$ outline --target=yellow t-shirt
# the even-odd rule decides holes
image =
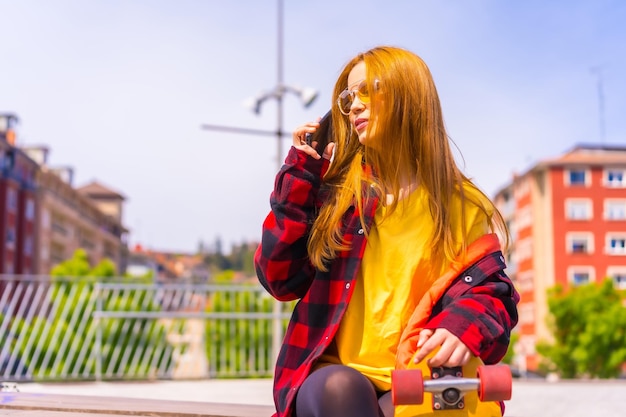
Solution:
[[[334,343],[320,359],[320,364],[339,363],[352,367],[367,376],[380,391],[389,391],[391,384],[391,371],[395,366],[396,349],[405,326],[418,303],[429,287],[447,268],[443,261],[431,259],[426,244],[434,229],[428,206],[426,193],[422,188],[418,188],[400,202],[396,210],[384,219],[387,209],[382,203],[375,214],[374,226],[370,232],[360,270],[351,300],[335,338]],[[474,204],[466,204],[465,215],[468,232],[468,245],[488,232],[487,219]],[[457,230],[458,252],[461,248],[460,198],[456,196],[452,203],[452,214],[453,230]],[[465,193],[471,192],[478,198],[477,192],[466,186]]]

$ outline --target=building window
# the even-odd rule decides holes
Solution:
[[[12,188],[8,188],[7,190],[6,201],[6,205],[8,212],[13,213],[17,212],[17,194],[16,190]]]
[[[25,218],[29,221],[33,221],[35,217],[35,207],[34,202],[32,198],[28,198],[26,204],[25,214]]]
[[[594,271],[593,267],[585,266],[570,266],[567,273],[569,282],[576,286],[581,285],[587,284],[595,281]]]
[[[612,267],[607,268],[607,274],[608,278],[612,279],[614,284],[617,289],[624,290],[626,289],[626,267],[622,266]]]
[[[15,248],[16,236],[15,228],[12,226],[8,226],[7,229],[5,239],[5,247],[12,250]]]
[[[46,230],[50,228],[51,224],[51,218],[49,210],[45,208],[43,208],[41,212],[41,221],[42,227]]]
[[[606,240],[607,244],[606,253],[613,255],[626,255],[626,234],[608,234]]]
[[[24,241],[24,245],[23,250],[25,255],[27,256],[31,256],[33,253],[33,237],[31,236],[27,236]]]
[[[592,201],[589,199],[566,199],[565,204],[566,218],[570,220],[589,220],[593,218]]]
[[[566,249],[567,253],[576,254],[589,254],[594,252],[593,237],[593,233],[583,233],[577,232],[575,233],[568,233],[566,236]]]
[[[519,305],[519,319],[520,323],[531,324],[535,322],[535,307],[533,303],[523,303]]]
[[[534,289],[534,275],[533,271],[527,270],[529,271],[524,271],[517,274],[515,282],[520,292],[532,292]]]
[[[625,172],[626,170],[622,169],[617,169],[611,168],[604,171],[604,183],[606,187],[615,188],[622,188],[626,187],[626,177]]]
[[[565,171],[565,184],[568,186],[584,186],[591,185],[587,183],[590,179],[590,176],[585,169],[570,169]]]
[[[12,150],[8,150],[1,153],[0,154],[0,169],[10,171],[12,170],[15,162],[15,152]]]
[[[605,220],[626,220],[626,199],[606,199],[604,204],[605,215],[604,213]]]
[[[526,206],[519,209],[515,216],[515,221],[517,229],[523,229],[528,227],[532,227],[533,221],[531,208],[530,206]]]
[[[514,183],[514,200],[519,200],[524,197],[530,193],[530,185],[528,180],[523,179]]]
[[[590,277],[588,272],[578,271],[580,272],[574,272],[572,276],[572,281],[575,285],[579,285],[588,284],[590,281]]]
[[[517,241],[515,246],[514,257],[514,261],[517,265],[522,261],[527,259],[531,259],[533,256],[533,246],[531,238],[524,238]]]

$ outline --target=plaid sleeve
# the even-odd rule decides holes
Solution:
[[[328,166],[328,161],[324,159],[317,160],[292,147],[287,155],[285,163],[276,177],[274,189],[270,197],[271,210],[263,223],[261,243],[255,253],[255,268],[259,281],[269,293],[279,300],[286,301],[300,298],[306,293],[314,276],[314,269],[308,258],[307,247],[307,240],[315,215],[322,175]]]
[[[430,329],[445,328],[457,336],[476,356],[480,356],[483,361],[488,364],[499,362],[506,353],[510,340],[511,331],[518,321],[517,306],[520,298],[511,281],[504,272],[505,264],[501,252],[496,252],[486,257],[462,273],[439,301],[433,312],[432,318],[425,327]]]

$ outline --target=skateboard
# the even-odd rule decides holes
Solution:
[[[410,363],[406,369],[392,370],[391,381],[392,400],[395,407],[395,417],[502,417],[502,412],[499,401],[510,400],[512,392],[512,375],[509,367],[505,365],[484,365],[480,358],[472,356],[468,364],[462,367],[450,368],[441,367],[437,368],[430,368],[427,363],[427,359],[435,355],[435,351],[418,364]]]

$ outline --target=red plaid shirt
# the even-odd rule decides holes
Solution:
[[[345,214],[343,235],[351,245],[351,250],[340,253],[330,266],[328,272],[317,271],[308,260],[307,240],[317,210],[321,204],[319,193],[322,175],[328,167],[328,160],[316,160],[292,147],[275,181],[275,188],[270,198],[271,211],[263,223],[262,241],[255,254],[255,267],[260,282],[272,296],[281,301],[300,300],[295,307],[276,365],[274,380],[274,399],[278,417],[289,417],[293,414],[294,399],[300,386],[309,374],[312,366],[332,341],[351,297],[366,244],[365,234],[357,210],[353,207]],[[517,322],[517,304],[519,296],[508,277],[504,273],[504,257],[496,250],[471,266],[473,279],[471,284],[462,279],[469,273],[465,270],[433,307],[431,318],[424,328],[445,327],[460,338],[468,347],[486,363],[497,363],[504,355],[508,347],[510,332]],[[369,228],[373,221],[377,203],[376,199],[368,199],[364,212],[365,226]]]

